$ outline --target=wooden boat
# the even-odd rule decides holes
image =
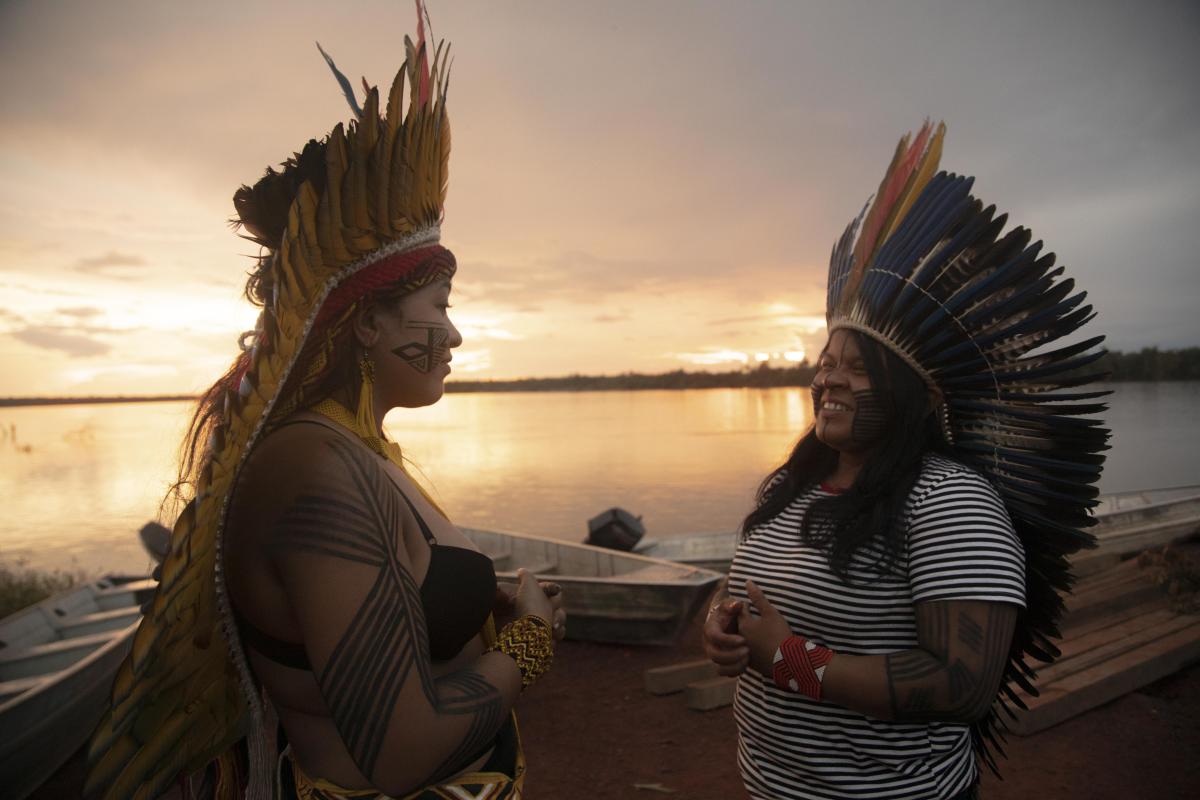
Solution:
[[[98,721],[107,702],[114,675],[130,647],[141,614],[140,605],[151,597],[157,582],[142,577],[110,576],[39,602],[0,621],[0,757],[0,786],[5,797],[24,798],[39,786],[84,743]]]
[[[463,528],[464,532],[481,551],[492,558],[501,582],[516,581],[516,570],[523,567],[541,578],[552,580],[563,585],[568,616],[567,636],[572,639],[625,644],[672,644],[678,639],[722,577],[711,570],[613,550],[523,534]]]
[[[1100,542],[1094,553],[1100,555],[1110,554],[1123,555],[1155,547],[1160,547],[1187,537],[1200,530],[1200,485],[1173,488],[1115,493],[1101,496],[1101,505],[1096,509],[1097,523],[1092,529]]]
[[[722,573],[727,573],[735,551],[737,537],[735,533],[725,532],[713,532],[687,535],[678,537],[648,538],[642,540],[633,550],[639,554],[712,570]]]
[[[1172,488],[1114,493],[1100,496],[1100,506],[1095,509],[1097,524],[1090,530],[1100,542],[1096,549],[1082,552],[1079,557],[1080,564],[1109,565],[1117,557],[1153,547],[1160,547],[1187,537],[1200,530],[1200,485]],[[736,533],[718,532],[659,538],[645,538],[635,549],[635,553],[727,573],[736,547]]]

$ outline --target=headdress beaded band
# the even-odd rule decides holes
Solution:
[[[1105,409],[1102,391],[1065,391],[1099,378],[1085,369],[1102,355],[1100,335],[1049,350],[1052,344],[1075,332],[1095,317],[1083,291],[1074,293],[1074,283],[1022,226],[1002,233],[1008,219],[971,195],[973,179],[937,170],[946,128],[926,123],[915,137],[903,136],[872,203],[847,228],[833,248],[828,279],[827,324],[830,332],[845,328],[867,335],[899,356],[945,398],[938,419],[956,458],[985,476],[1001,494],[1025,550],[1028,606],[1019,623],[1004,680],[1034,694],[1026,658],[1049,662],[1059,655],[1053,642],[1063,607],[1061,594],[1072,585],[1067,556],[1095,542],[1088,532],[1109,433],[1094,416]],[[1008,711],[1002,691],[987,718],[971,729],[976,752],[995,770],[995,762],[986,745],[1006,728],[996,709]]]
[[[416,43],[405,36],[405,59],[385,97],[385,114],[380,115],[380,92],[372,87],[350,125],[337,124],[322,143],[312,142],[288,164],[317,167],[298,187],[279,238],[257,239],[267,248],[273,288],[225,393],[223,413],[212,434],[192,499],[176,521],[158,590],[115,680],[110,709],[103,717],[89,747],[90,772],[84,794],[106,798],[155,797],[178,778],[194,773],[246,736],[251,757],[247,798],[273,797],[274,747],[270,710],[251,676],[233,624],[221,564],[222,535],[227,507],[239,470],[271,421],[296,408],[304,371],[328,355],[329,326],[370,291],[384,285],[423,280],[453,271],[453,258],[438,244],[447,177],[450,136],[446,112],[447,48],[427,49],[420,2]]]

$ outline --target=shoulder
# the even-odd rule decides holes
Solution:
[[[285,505],[298,495],[317,491],[323,494],[343,494],[347,489],[359,493],[363,487],[379,485],[384,475],[376,455],[358,442],[325,425],[301,421],[281,426],[270,432],[257,444],[239,473],[237,481],[239,494],[249,493],[269,503],[269,498]]]
[[[350,463],[372,464],[372,453],[355,441],[329,426],[301,418],[292,420],[268,433],[256,447],[246,465],[247,469],[256,468],[302,477],[310,475],[320,476],[331,471],[338,472]]]
[[[1024,549],[1000,495],[986,478],[963,464],[941,456],[928,456],[912,494],[907,530],[907,549],[910,581],[914,601],[965,599],[1008,602],[1024,606]]]
[[[1004,504],[995,487],[981,474],[960,462],[939,454],[925,455],[920,473],[909,494],[908,505],[910,513],[917,514],[928,509],[945,505],[981,505],[1004,510]]]

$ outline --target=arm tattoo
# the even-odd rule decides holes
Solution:
[[[480,676],[467,670],[435,682],[431,674],[424,614],[418,585],[398,557],[403,518],[399,490],[392,485],[379,465],[344,440],[328,441],[353,488],[337,498],[308,493],[299,497],[279,521],[271,536],[272,548],[299,551],[376,567],[379,572],[317,678],[338,730],[356,764],[367,775],[372,775],[385,741],[388,724],[404,684],[414,670],[424,696],[438,714],[475,715],[466,737],[439,771],[462,759],[459,751],[476,752],[499,728],[503,708],[500,693]]]
[[[907,721],[971,721],[985,713],[994,699],[993,693],[1004,669],[1009,645],[1008,627],[1004,619],[1009,612],[998,604],[987,604],[982,624],[965,611],[958,612],[955,638],[960,646],[955,657],[950,657],[950,607],[944,603],[931,603],[918,606],[917,614],[922,635],[922,648],[887,655],[885,661],[893,718]]]
[[[463,670],[438,680],[439,713],[455,715],[472,715],[469,728],[461,743],[434,772],[433,776],[435,780],[454,775],[462,769],[468,761],[478,756],[485,746],[496,734],[504,719],[502,699],[499,691],[481,676],[469,670]]]

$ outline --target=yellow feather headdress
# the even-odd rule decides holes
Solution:
[[[176,521],[158,589],[115,679],[110,707],[94,733],[89,752],[91,767],[85,793],[109,798],[153,798],[178,777],[196,772],[242,737],[247,737],[252,765],[247,797],[271,797],[273,762],[266,711],[247,666],[232,622],[221,563],[222,535],[227,504],[240,469],[277,409],[282,392],[308,341],[333,313],[362,293],[399,279],[432,258],[453,261],[438,245],[447,178],[450,132],[446,114],[447,52],[440,44],[429,58],[418,1],[418,42],[405,38],[406,57],[391,86],[381,118],[379,89],[369,88],[362,109],[348,126],[336,125],[324,145],[324,180],[304,180],[291,202],[281,239],[267,245],[275,279],[235,382],[230,382],[195,483],[195,496]]]

